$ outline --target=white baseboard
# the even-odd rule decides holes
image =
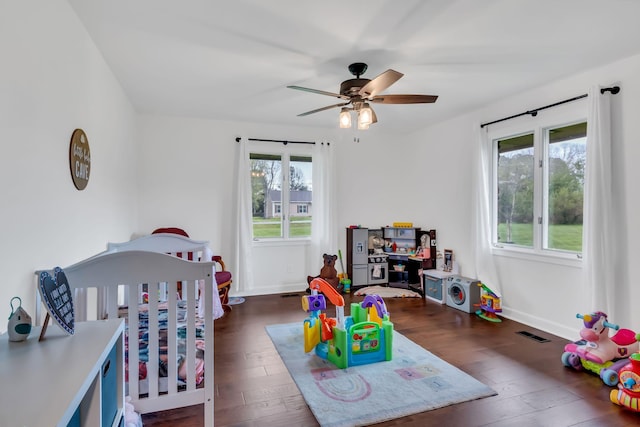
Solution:
[[[578,339],[578,334],[579,330],[576,328],[572,328],[541,318],[529,314],[507,308],[503,306],[501,316],[509,319],[557,336],[558,337],[571,341]]]
[[[307,288],[306,284],[302,285],[298,283],[294,284],[287,284],[278,286],[268,287],[262,287],[257,289],[245,290],[237,292],[233,292],[229,295],[231,296],[243,297],[250,296],[267,295],[271,294],[292,293],[304,292]]]

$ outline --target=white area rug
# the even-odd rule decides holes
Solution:
[[[398,332],[393,332],[393,360],[340,369],[312,352],[304,353],[303,322],[289,324],[269,325],[266,329],[284,363],[311,410],[322,427],[343,427],[366,426],[401,417],[467,401],[495,395],[494,390],[429,352]]]
[[[377,286],[369,286],[371,287],[362,288],[356,291],[354,295],[358,296],[362,296],[376,294],[383,298],[421,298],[420,294],[414,291],[406,289],[400,288]]]

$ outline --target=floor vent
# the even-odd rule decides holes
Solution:
[[[527,331],[519,331],[515,333],[536,341],[540,343],[550,342],[550,340],[539,336]]]
[[[294,297],[300,297],[300,294],[298,293],[290,293],[286,294],[281,294],[282,299],[283,298]]]

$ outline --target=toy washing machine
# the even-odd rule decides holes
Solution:
[[[449,306],[468,313],[474,312],[479,308],[473,304],[480,304],[480,287],[477,285],[480,281],[460,276],[450,276],[446,282],[446,304]]]

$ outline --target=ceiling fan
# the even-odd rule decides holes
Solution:
[[[369,125],[377,122],[377,116],[368,103],[393,104],[403,104],[434,103],[439,96],[431,95],[407,94],[397,94],[385,95],[381,93],[401,78],[403,74],[394,70],[389,69],[373,79],[359,78],[364,74],[368,67],[365,63],[357,62],[349,65],[348,70],[356,77],[342,82],[339,93],[335,93],[298,86],[293,85],[287,86],[288,88],[335,97],[346,101],[298,114],[298,116],[305,116],[337,107],[342,107],[340,115],[340,128],[351,128],[351,111],[355,111],[358,116],[358,129],[367,129]]]

